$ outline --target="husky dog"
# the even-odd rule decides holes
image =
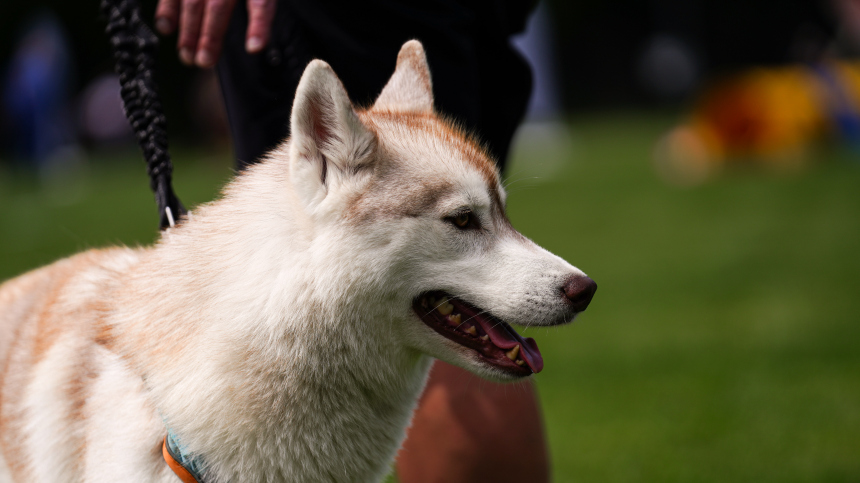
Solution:
[[[393,75],[371,109],[355,110],[333,70],[322,60],[309,63],[298,87],[291,118],[291,138],[229,184],[220,199],[197,209],[192,218],[165,233],[153,248],[90,250],[0,285],[0,442],[0,479],[24,482],[177,481],[164,456],[170,448],[205,482],[378,481],[387,474],[435,357],[493,380],[517,380],[542,370],[543,361],[534,339],[521,337],[509,324],[551,326],[569,322],[588,305],[597,286],[579,270],[513,230],[505,215],[505,194],[496,168],[477,142],[434,112],[430,75],[421,43],[412,40],[403,46]]]

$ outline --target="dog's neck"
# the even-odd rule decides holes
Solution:
[[[361,280],[369,274],[338,271],[337,260],[319,260],[308,241],[285,237],[291,225],[279,219],[279,232],[242,243],[240,230],[207,230],[208,223],[229,224],[229,198],[200,211],[189,225],[172,233],[137,269],[160,274],[163,286],[137,288],[153,295],[148,303],[119,297],[114,330],[120,349],[143,376],[158,411],[187,449],[203,458],[219,481],[255,481],[374,480],[382,477],[402,438],[432,360],[397,343],[397,314],[384,312],[379,300],[362,299]],[[254,224],[246,232],[273,229],[246,211],[242,224]]]

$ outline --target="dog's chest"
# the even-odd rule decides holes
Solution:
[[[389,465],[405,435],[405,430],[423,385],[431,360],[423,357],[406,372],[394,377],[389,373],[375,380],[362,371],[362,378],[349,371],[299,371],[303,376],[279,381],[283,392],[275,397],[275,392],[264,404],[270,406],[271,411],[254,411],[267,416],[254,421],[244,421],[229,428],[233,433],[230,443],[207,455],[207,462],[224,481],[378,481],[391,470]]]

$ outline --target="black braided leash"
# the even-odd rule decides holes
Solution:
[[[172,183],[172,165],[167,148],[166,118],[162,110],[154,77],[155,61],[158,39],[141,18],[140,9],[136,0],[101,0],[101,12],[107,20],[106,32],[109,37],[115,61],[115,71],[120,76],[121,94],[125,113],[136,135],[147,163],[147,171],[151,179],[150,186],[154,193],[159,213],[161,230],[171,226],[174,220],[186,214],[186,210],[173,192]]]

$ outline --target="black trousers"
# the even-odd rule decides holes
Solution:
[[[524,116],[531,88],[531,72],[526,62],[509,44],[510,36],[522,30],[534,3],[521,0],[279,0],[270,43],[262,53],[250,56],[244,49],[248,13],[244,2],[238,2],[225,39],[224,51],[217,67],[231,128],[238,169],[254,162],[288,136],[290,111],[297,86],[306,64],[316,57],[328,62],[342,81],[355,106],[370,106],[393,72],[400,47],[406,40],[417,39],[423,43],[431,70],[436,110],[462,124],[475,133],[503,169],[514,132]]]

